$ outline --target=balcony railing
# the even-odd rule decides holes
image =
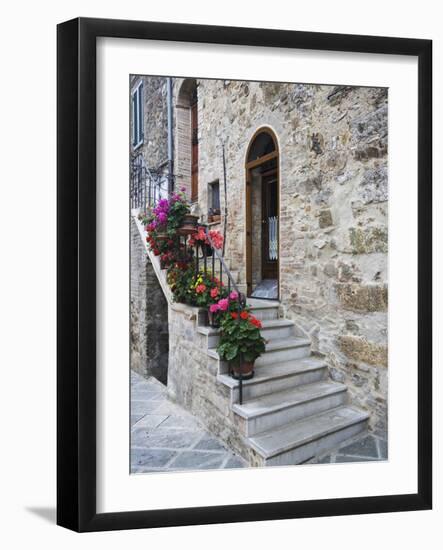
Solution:
[[[131,209],[140,209],[141,212],[146,213],[148,209],[155,207],[158,201],[162,198],[167,198],[170,187],[174,177],[160,170],[154,170],[148,168],[142,154],[139,154],[131,159],[130,188],[130,195]]]

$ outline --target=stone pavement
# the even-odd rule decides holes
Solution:
[[[146,379],[131,370],[131,473],[164,472],[168,471],[217,469],[224,468],[238,468],[248,466],[242,458],[228,450],[221,442],[199,425],[197,419],[180,407],[170,402],[167,397],[165,387],[154,378]]]
[[[337,463],[354,462],[379,461],[383,461],[387,460],[388,450],[387,441],[380,437],[375,436],[371,434],[367,434],[357,437],[344,443],[339,447],[318,458],[313,460],[312,463]]]
[[[196,418],[182,408],[168,400],[165,386],[153,378],[146,379],[131,370],[131,473],[139,473],[248,467],[242,458],[228,450],[224,444],[200,426]],[[387,440],[370,434],[366,434],[345,442],[342,446],[317,458],[310,460],[310,464],[357,462],[387,460]]]

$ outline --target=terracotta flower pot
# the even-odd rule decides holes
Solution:
[[[197,225],[199,217],[195,215],[191,214],[186,214],[184,217],[181,227],[177,230],[180,235],[189,235],[195,233],[197,230]]]
[[[240,363],[236,361],[231,363],[231,376],[235,379],[239,379],[241,374],[242,380],[247,380],[253,378],[254,374],[254,361],[250,362],[242,361]]]
[[[221,218],[221,215],[219,214],[215,215],[212,216],[212,220],[215,224],[215,222],[220,222]]]
[[[156,240],[161,241],[169,240],[167,239],[169,238],[167,234],[167,233],[158,233],[156,236]]]

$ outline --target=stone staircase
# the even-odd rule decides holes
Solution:
[[[293,321],[279,317],[279,302],[249,298],[248,302],[254,315],[261,320],[263,325],[262,334],[267,341],[265,353],[255,362],[255,375],[251,380],[243,381],[243,404],[239,405],[239,382],[229,375],[227,364],[219,359],[216,349],[219,339],[219,329],[199,325],[196,330],[206,337],[207,355],[218,363],[217,381],[227,387],[230,393],[230,406],[238,420],[246,445],[254,451],[263,465],[285,465],[302,463],[337,446],[347,439],[355,436],[367,428],[368,415],[349,405],[347,387],[329,379],[327,365],[323,360],[311,354],[310,341],[297,335]]]

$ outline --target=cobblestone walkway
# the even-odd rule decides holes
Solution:
[[[131,372],[131,473],[161,472],[187,470],[231,468],[245,467],[247,463],[243,459],[229,451],[221,442],[201,427],[195,418],[182,408],[172,403],[167,399],[165,387],[154,378],[147,380],[136,373]]]

